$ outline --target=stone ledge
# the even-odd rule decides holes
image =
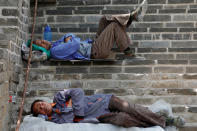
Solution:
[[[56,3],[56,0],[38,0],[38,3]],[[35,1],[36,0],[31,0],[31,3],[34,3]]]

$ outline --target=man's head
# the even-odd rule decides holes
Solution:
[[[32,103],[31,108],[31,114],[33,114],[33,116],[38,116],[38,114],[43,114],[49,116],[51,116],[52,111],[52,107],[51,104],[42,100],[36,100]]]
[[[72,37],[73,36],[69,36],[65,38],[64,37],[64,42],[67,43]]]

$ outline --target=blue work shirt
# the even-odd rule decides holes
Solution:
[[[57,104],[53,107],[52,117],[51,121],[57,123],[61,124],[62,123],[73,123],[74,116],[84,116],[84,119],[87,119],[96,118],[100,116],[110,112],[108,108],[110,99],[112,95],[110,94],[98,94],[90,96],[84,96],[84,93],[82,89],[78,88],[75,88],[71,89],[60,91],[54,96],[54,98],[53,102]],[[72,107],[68,107],[66,104],[67,101],[69,101],[69,99],[72,99]],[[54,111],[58,109],[61,112],[59,113]]]
[[[52,46],[50,50],[51,54],[51,58],[55,59],[72,60],[80,59],[81,60],[89,60],[90,58],[91,53],[92,41],[91,39],[88,39],[82,42],[80,38],[75,36],[74,34],[70,33],[69,34],[65,34],[61,39],[57,41],[52,43]],[[66,44],[64,41],[65,37],[66,38],[70,36],[72,36],[72,37]]]

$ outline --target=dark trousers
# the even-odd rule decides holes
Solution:
[[[96,35],[96,39],[92,46],[92,50],[91,52],[92,58],[97,59],[103,59],[109,56],[111,50],[114,44],[115,43],[121,52],[123,51],[131,45],[130,39],[129,38],[125,30],[126,28],[126,24],[128,23],[129,19],[129,14],[125,16],[113,16],[109,17],[104,16],[100,19],[98,31]]]
[[[99,121],[103,123],[109,123],[120,126],[127,127],[135,127],[133,126],[140,127],[148,127],[158,125],[162,127],[165,127],[165,121],[164,117],[152,112],[148,108],[138,105],[134,104],[130,104],[127,102],[118,98],[119,97],[112,96],[112,97],[109,104],[109,108],[111,112],[111,113],[103,115],[99,117]]]

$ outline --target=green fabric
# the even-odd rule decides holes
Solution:
[[[49,60],[50,56],[50,50],[48,50],[44,48],[34,44],[32,44],[32,50],[36,50],[44,52],[47,54],[47,57]],[[31,40],[27,40],[29,41],[26,43],[28,47],[30,46],[31,42]]]

